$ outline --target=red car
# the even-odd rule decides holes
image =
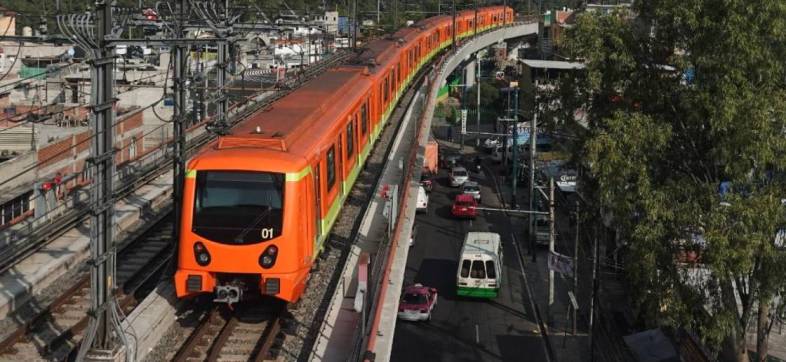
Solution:
[[[424,286],[420,283],[404,288],[398,311],[398,318],[410,321],[427,321],[431,320],[431,314],[437,303],[438,293],[436,289]]]
[[[460,194],[456,196],[456,197],[451,210],[452,215],[456,217],[471,218],[475,218],[477,215],[477,202],[471,194]]]

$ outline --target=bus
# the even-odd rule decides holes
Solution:
[[[493,299],[497,296],[502,283],[503,251],[500,235],[492,232],[468,232],[461,250],[457,275],[457,295],[462,296]]]

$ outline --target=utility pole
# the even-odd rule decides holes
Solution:
[[[535,110],[533,114],[533,118],[530,123],[530,139],[529,180],[529,208],[534,211],[535,207],[535,170],[536,148],[537,130],[538,112],[539,108],[537,94],[535,97]],[[536,242],[536,235],[535,230],[536,220],[534,215],[529,215],[529,229],[530,251],[533,263],[537,261]],[[535,88],[537,93],[538,85],[537,80],[535,80]]]
[[[118,307],[113,296],[115,285],[115,252],[113,242],[113,215],[114,211],[113,188],[114,159],[113,126],[114,120],[113,75],[114,49],[108,38],[112,31],[112,9],[109,0],[100,0],[95,2],[96,21],[95,26],[95,43],[98,48],[86,49],[92,56],[90,61],[93,85],[91,95],[93,137],[90,161],[95,172],[91,192],[91,257],[89,261],[91,278],[91,293],[90,322],[76,360],[95,360],[115,357],[119,351],[115,342],[115,338],[125,339],[116,311]]]
[[[576,220],[575,229],[574,251],[573,258],[573,294],[577,300],[578,298],[577,290],[578,282],[578,248],[580,237],[580,204],[578,199],[575,204],[576,209],[575,212],[575,216]],[[572,308],[572,332],[575,337],[577,330],[577,312],[576,308]]]
[[[552,256],[555,252],[555,214],[554,191],[554,179],[550,177],[549,204],[549,252]],[[551,311],[554,300],[554,292],[555,294],[554,285],[554,270],[549,269],[549,275],[548,298],[546,307],[548,324],[552,324],[553,319]]]
[[[352,4],[353,8],[352,13],[353,11],[353,27],[352,46],[353,50],[357,50],[357,31],[359,24],[358,19],[357,4],[357,0],[353,0]],[[309,57],[309,64],[311,64],[311,60]],[[310,48],[310,42],[309,44],[309,50]],[[310,36],[310,32],[309,30],[309,34]],[[309,35],[309,39],[310,41],[310,37]]]
[[[456,34],[457,30],[456,23],[456,6],[455,1],[457,0],[452,0],[452,49],[456,49],[457,48],[456,39]]]
[[[478,17],[478,0],[475,0],[474,5],[475,5],[474,24],[474,35],[478,34],[477,33]]]
[[[590,313],[588,331],[590,347],[590,360],[594,362],[594,351],[595,347],[594,340],[594,322],[595,308],[598,290],[597,271],[599,253],[598,240],[598,225],[595,225],[593,229],[593,255],[592,278],[592,295],[590,301]],[[599,215],[603,215],[602,208],[601,206]]]
[[[517,197],[518,163],[518,84],[516,84],[514,88],[513,130],[512,163],[513,161],[512,170],[512,204],[515,210],[518,208],[517,201]]]
[[[185,164],[186,158],[185,151],[186,145],[185,132],[187,117],[185,110],[186,104],[186,76],[185,72],[186,66],[186,47],[181,43],[177,43],[174,48],[174,72],[173,81],[174,85],[173,130],[173,151],[174,155],[173,166],[173,205],[178,205],[182,199],[185,180]],[[178,9],[178,20],[174,27],[176,34],[173,35],[177,38],[184,38],[184,32],[183,30],[186,23],[186,0],[179,0]],[[173,229],[173,240],[179,241],[180,231],[181,208],[175,206],[173,211],[174,215],[175,225]]]
[[[398,26],[398,0],[393,0],[394,2],[394,9],[393,28],[393,32],[395,32],[397,30]]]
[[[503,13],[503,26],[506,25],[507,16],[507,12],[505,10]],[[506,8],[507,8],[507,0],[503,0],[503,7]]]

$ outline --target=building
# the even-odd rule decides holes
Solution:
[[[15,28],[16,24],[16,13],[0,5],[0,36],[15,36],[16,34]]]

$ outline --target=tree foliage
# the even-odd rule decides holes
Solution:
[[[786,62],[786,2],[775,0],[751,2],[742,0],[655,0],[637,3],[634,18],[621,13],[610,16],[582,14],[567,39],[566,50],[572,58],[586,61],[587,71],[562,79],[559,89],[566,114],[580,106],[588,110],[589,124],[578,149],[587,167],[592,195],[612,216],[627,245],[627,270],[641,319],[651,325],[665,324],[696,329],[713,349],[727,351],[739,360],[747,360],[744,335],[758,304],[770,306],[784,290],[784,252],[774,245],[775,234],[785,223],[781,199],[786,197]],[[680,266],[674,258],[687,249],[700,252],[701,265]],[[730,182],[732,189],[721,199],[718,193],[720,182]]]

